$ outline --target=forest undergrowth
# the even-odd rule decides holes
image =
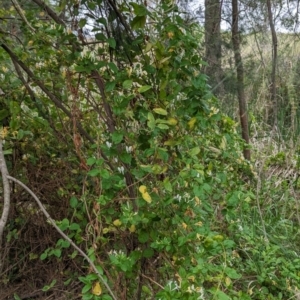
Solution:
[[[89,16],[79,19],[77,9],[71,17],[83,28],[93,20],[96,41],[101,47],[83,37],[84,30],[75,33],[67,29],[63,20],[52,12],[49,24],[33,17],[44,13],[44,5],[29,7],[26,22],[35,30],[22,30],[21,45],[9,36],[1,37],[0,57],[3,67],[0,71],[4,94],[1,113],[8,123],[1,131],[10,175],[19,179],[32,189],[59,227],[88,257],[97,267],[97,271],[51,226],[34,201],[22,188],[12,182],[11,207],[1,251],[4,258],[0,275],[0,300],[14,299],[153,300],[202,300],[298,299],[300,287],[300,244],[299,240],[300,206],[299,153],[297,92],[297,64],[288,66],[293,72],[280,69],[281,88],[278,94],[280,100],[276,126],[272,122],[274,117],[268,94],[268,64],[250,56],[245,60],[247,99],[249,107],[252,159],[246,162],[242,154],[246,143],[240,138],[238,120],[235,115],[236,101],[232,75],[230,68],[225,83],[226,94],[218,99],[212,93],[205,76],[199,43],[202,36],[198,23],[188,26],[172,2],[159,2],[153,10],[135,2],[110,10],[100,1],[86,0]],[[118,28],[124,40],[117,40],[121,35],[111,36]],[[127,25],[121,12],[130,20]]]

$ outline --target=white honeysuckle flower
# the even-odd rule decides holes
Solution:
[[[142,86],[142,85],[137,82],[133,82],[132,85],[133,87],[138,88]]]
[[[85,57],[88,52],[88,47],[86,46],[84,46],[83,49],[80,54],[81,57]]]
[[[132,146],[126,146],[126,151],[127,153],[131,153],[132,151]]]
[[[124,168],[122,165],[121,167],[119,167],[117,168],[120,173],[123,174],[124,174],[125,169]]]
[[[174,197],[174,199],[179,201],[180,202],[182,198],[182,196],[178,194]]]
[[[112,147],[112,143],[111,143],[107,141],[106,140],[106,145],[109,149],[110,148]]]

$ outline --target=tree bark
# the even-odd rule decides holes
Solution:
[[[249,133],[248,124],[247,107],[245,98],[244,83],[244,72],[241,54],[240,47],[240,41],[238,23],[239,12],[238,9],[238,0],[232,0],[232,41],[234,53],[236,70],[237,76],[237,88],[239,105],[240,123],[241,121],[242,138],[245,140],[246,144],[244,148],[243,152],[245,159],[250,160],[250,150],[247,144],[249,145]]]
[[[205,44],[206,50],[205,59],[208,65],[205,68],[205,72],[209,77],[208,81],[212,88],[217,94],[221,96],[224,92],[222,81],[223,74],[221,66],[221,31],[220,27],[221,19],[221,11],[222,1],[218,0],[205,0]]]
[[[277,96],[276,83],[276,79],[277,57],[277,50],[278,46],[277,37],[276,31],[273,19],[272,9],[272,5],[270,0],[267,0],[268,17],[269,21],[270,28],[272,36],[272,68],[271,77],[270,92],[270,96],[273,107],[273,125],[277,127],[277,119],[278,111]]]

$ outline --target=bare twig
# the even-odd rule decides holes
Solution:
[[[35,32],[35,29],[31,26],[22,10],[22,9],[19,4],[17,0],[11,0],[17,12],[22,19],[26,24],[31,31]]]
[[[49,16],[57,23],[63,26],[65,26],[65,24],[63,20],[54,12],[44,1],[40,0],[31,0],[35,3],[42,9],[46,11]]]
[[[4,228],[5,228],[7,222],[10,206],[10,189],[8,179],[7,177],[8,175],[7,167],[5,161],[4,154],[2,148],[2,139],[0,139],[0,168],[2,176],[3,188],[3,208],[2,215],[0,221],[0,274],[3,267],[3,259],[2,254],[3,250],[2,245]]]
[[[146,274],[141,274],[141,276],[147,279],[159,287],[159,288],[164,289],[164,287],[157,282],[155,281],[151,278],[145,275]]]

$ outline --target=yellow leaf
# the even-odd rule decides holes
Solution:
[[[227,141],[225,137],[223,135],[222,140],[220,145],[220,149],[225,150],[226,149]]]
[[[226,276],[225,281],[226,286],[230,286],[231,284],[231,280],[228,276],[227,278]]]
[[[121,226],[122,224],[122,223],[119,219],[115,219],[117,220],[113,221],[113,225],[117,227]]]
[[[162,64],[168,61],[171,57],[170,55],[170,57],[166,57],[159,61],[160,64]]]
[[[171,39],[174,37],[174,33],[172,32],[168,32],[168,36],[170,40]]]
[[[142,196],[145,201],[149,203],[153,202],[152,201],[151,197],[148,192],[144,192],[146,193],[142,193]]]
[[[105,234],[109,232],[110,231],[109,228],[104,228],[103,230],[103,234]]]
[[[129,77],[131,77],[132,72],[132,68],[130,67],[126,69],[128,76]]]
[[[95,295],[99,296],[100,294],[101,296],[102,290],[102,289],[99,282],[96,282],[93,286],[92,290],[92,294]]]
[[[165,109],[161,108],[154,108],[153,111],[158,114],[161,115],[167,115],[167,111]]]
[[[195,199],[196,205],[200,205],[201,203],[201,199],[200,201],[199,197],[195,196]]]
[[[224,239],[225,238],[221,235],[215,235],[213,238],[214,240],[219,241],[223,241]]]
[[[200,227],[204,224],[200,221],[194,224],[197,226],[201,226]]]
[[[172,126],[173,126],[177,125],[178,121],[174,118],[169,118],[168,120],[168,124]]]
[[[146,192],[147,191],[147,187],[144,185],[140,186],[139,189],[140,193],[142,193],[142,194]]]
[[[188,123],[189,129],[193,129],[197,120],[195,117],[194,117],[190,119]]]
[[[135,225],[131,225],[129,228],[129,231],[133,233],[134,231],[135,233],[136,229]]]

